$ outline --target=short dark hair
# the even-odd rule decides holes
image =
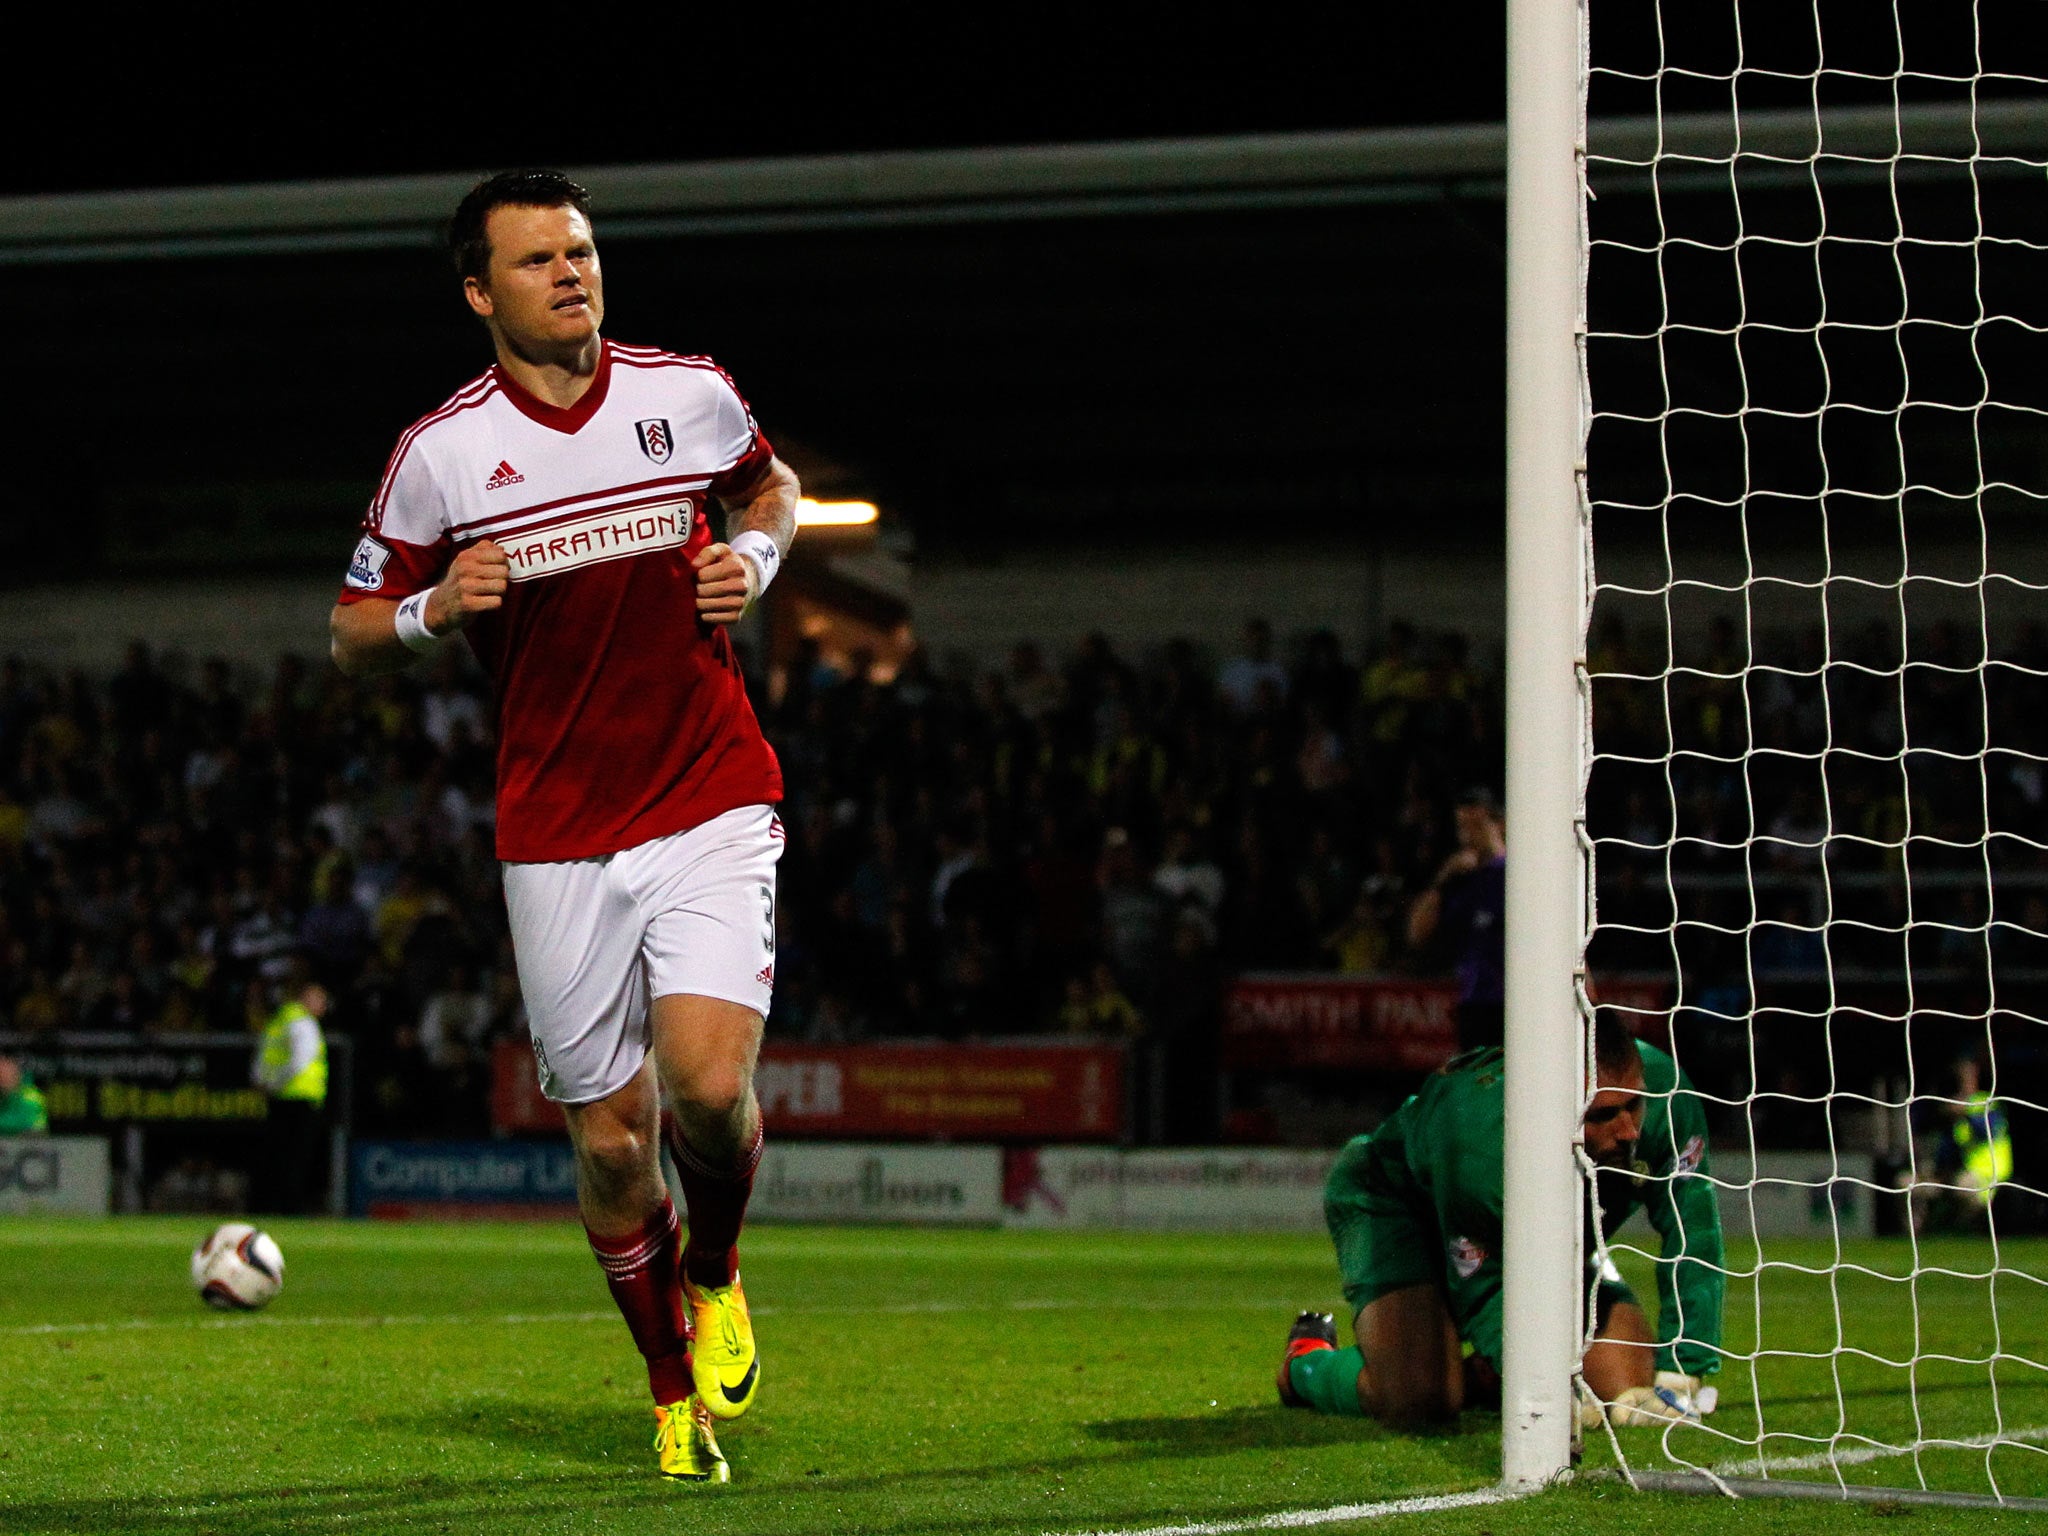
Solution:
[[[588,217],[590,209],[589,192],[559,172],[543,169],[524,169],[499,172],[477,183],[463,198],[450,221],[447,243],[459,278],[483,277],[491,255],[486,226],[490,212],[501,206],[547,208],[570,206]]]
[[[1482,784],[1473,784],[1462,791],[1454,802],[1455,808],[1475,807],[1498,820],[1502,815],[1500,801],[1489,786]]]
[[[1617,1083],[1628,1076],[1631,1068],[1640,1065],[1640,1055],[1635,1038],[1611,1007],[1596,1010],[1594,1042],[1598,1081],[1605,1086]]]

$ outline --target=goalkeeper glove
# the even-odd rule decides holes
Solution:
[[[1718,1387],[1702,1384],[1700,1377],[1673,1371],[1660,1371],[1655,1374],[1654,1386],[1670,1389],[1676,1394],[1689,1400],[1698,1414],[1703,1417],[1714,1413],[1718,1400]]]
[[[1605,1406],[1581,1378],[1574,1382],[1579,1427],[1582,1431],[1596,1429],[1605,1421]]]
[[[1690,1393],[1664,1384],[1666,1378],[1679,1381],[1690,1379],[1671,1373],[1661,1373],[1658,1385],[1626,1388],[1609,1407],[1609,1420],[1618,1427],[1652,1427],[1677,1423],[1699,1423],[1700,1415]]]

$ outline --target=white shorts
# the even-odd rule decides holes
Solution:
[[[564,862],[504,863],[501,868],[518,974],[545,1095],[558,1102],[586,1104],[625,1087],[638,1071],[649,1049],[649,1000],[671,994],[701,995],[741,1004],[766,1016],[771,1001],[775,942],[775,867],[784,846],[783,827],[770,806],[738,807],[694,828],[608,855]]]

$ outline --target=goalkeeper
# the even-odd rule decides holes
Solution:
[[[1325,1185],[1325,1211],[1354,1317],[1355,1347],[1339,1350],[1329,1314],[1303,1312],[1290,1332],[1277,1383],[1283,1404],[1410,1425],[1451,1418],[1464,1407],[1497,1405],[1502,1344],[1503,1052],[1491,1047],[1453,1059],[1371,1135],[1354,1138],[1341,1153]],[[1653,1333],[1640,1303],[1610,1267],[1599,1279],[1596,1336],[1581,1366],[1587,1387],[1616,1424],[1657,1424],[1699,1416],[1702,1378],[1718,1372],[1724,1294],[1723,1243],[1700,1105],[1673,1061],[1602,1014],[1595,1041],[1600,1087],[1584,1118],[1584,1150],[1597,1169],[1601,1227],[1610,1237],[1639,1205],[1662,1238],[1657,1329]]]

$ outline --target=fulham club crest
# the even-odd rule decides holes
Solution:
[[[662,464],[668,461],[673,451],[672,434],[668,420],[663,418],[652,418],[636,422],[636,431],[641,449],[653,463]]]

